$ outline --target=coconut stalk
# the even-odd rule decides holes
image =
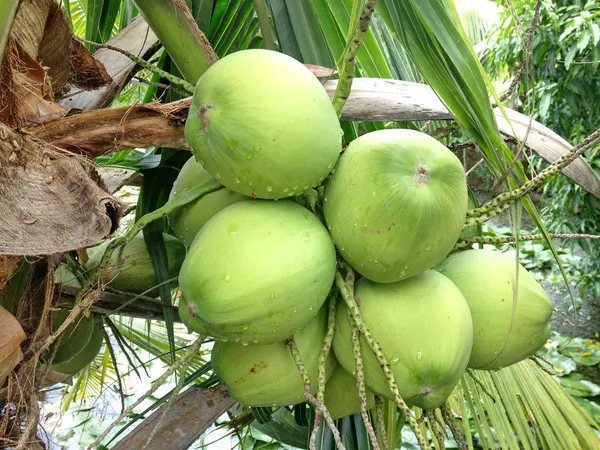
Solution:
[[[366,0],[361,11],[357,27],[351,31],[343,57],[343,65],[341,69],[337,86],[332,102],[339,119],[343,108],[350,94],[354,76],[356,69],[356,58],[365,35],[368,30],[372,14],[376,6],[377,0]]]
[[[337,304],[337,296],[332,296],[329,301],[328,320],[327,332],[323,344],[321,352],[318,361],[318,384],[317,399],[324,404],[324,398],[326,382],[326,361],[331,349],[332,344],[335,331],[335,327]],[[315,448],[317,436],[322,419],[322,415],[321,411],[317,409],[315,417],[313,430],[310,437],[309,448]]]
[[[199,28],[184,0],[135,0],[134,2],[141,13],[169,54],[186,81],[194,85],[198,79],[218,58],[205,36]]]
[[[467,219],[464,226],[470,226],[485,222],[507,210],[512,204],[533,190],[540,187],[551,177],[555,175],[589,149],[600,143],[600,129],[598,129],[583,140],[583,141],[561,157],[531,180],[525,183],[520,187],[508,192],[499,195],[491,201],[484,205],[476,209],[467,212]]]
[[[291,354],[303,380],[305,395],[307,399],[315,408],[321,412],[325,419],[331,430],[338,449],[345,450],[345,447],[342,442],[340,434],[324,403],[313,396],[310,392],[310,380],[305,366],[302,360],[296,343],[293,336],[286,341],[286,343],[290,349]]]
[[[453,249],[459,249],[468,248],[475,244],[487,244],[496,245],[515,242],[517,241],[517,236],[503,236],[499,237],[487,236],[475,236],[459,240]],[[584,234],[571,234],[551,233],[547,236],[551,238],[560,239],[600,239],[600,235]],[[545,236],[541,234],[535,234],[531,235],[522,235],[518,237],[518,241],[529,241],[544,240]]]
[[[6,47],[10,33],[12,23],[16,13],[19,2],[19,0],[3,0],[0,4],[0,75]]]
[[[355,368],[357,384],[357,389],[359,397],[361,413],[361,417],[366,428],[374,450],[380,450],[379,444],[372,425],[369,419],[367,409],[367,399],[366,388],[364,380],[364,371],[360,345],[360,333],[357,326],[354,322],[350,311],[348,311],[348,319],[351,325],[352,331],[352,341],[355,364]]]
[[[415,417],[413,413],[401,396],[394,376],[391,367],[381,348],[364,322],[354,295],[354,286],[348,283],[339,271],[336,271],[335,283],[339,290],[360,332],[365,338],[371,349],[374,353],[379,363],[388,382],[389,388],[395,402],[398,407],[406,417],[413,431],[422,450],[429,448],[426,440],[418,425]],[[346,263],[342,261],[342,265],[347,273],[353,273],[352,268]]]

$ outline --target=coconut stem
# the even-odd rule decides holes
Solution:
[[[432,439],[434,440],[434,445],[436,449],[445,448],[444,443],[444,437],[438,426],[438,421],[435,415],[435,410],[425,410],[424,414],[428,421],[432,435]]]
[[[366,428],[374,450],[380,450],[379,444],[372,425],[369,419],[367,411],[367,399],[366,388],[364,380],[364,371],[360,345],[360,333],[358,328],[354,322],[350,311],[348,311],[348,319],[350,323],[352,336],[353,353],[355,364],[356,379],[361,411],[361,415]]]
[[[376,421],[376,431],[384,450],[389,450],[389,445],[387,436],[385,428],[384,417],[383,399],[377,395],[375,397]]]
[[[290,349],[291,354],[303,380],[304,384],[304,392],[307,399],[313,406],[319,410],[329,426],[331,430],[338,449],[346,450],[342,442],[340,434],[332,418],[323,402],[313,396],[310,392],[310,379],[305,366],[303,362],[296,343],[293,336],[287,339],[286,343]]]
[[[151,395],[166,382],[166,381],[178,368],[187,366],[191,360],[197,353],[200,349],[204,341],[204,337],[198,337],[182,356],[179,361],[174,362],[162,375],[153,382],[149,390],[137,400],[123,411],[117,419],[110,424],[107,428],[88,448],[88,450],[92,450],[97,447],[112,430],[116,426],[140,404]]]
[[[445,421],[448,426],[449,426],[453,436],[460,450],[467,450],[468,448],[465,440],[464,435],[457,422],[451,409],[446,403],[440,407],[441,414]]]
[[[476,237],[471,237],[458,241],[454,248],[455,249],[460,249],[470,247],[474,244],[493,244],[493,245],[516,242],[516,236],[510,236],[496,237],[488,236],[474,236]],[[562,239],[600,239],[600,235],[584,234],[565,234],[555,233],[547,235],[551,238]],[[534,234],[532,235],[523,235],[519,236],[519,241],[545,240],[545,236],[542,234]]]
[[[365,0],[356,28],[350,31],[350,35],[343,55],[343,64],[334,96],[332,102],[338,117],[341,117],[341,112],[350,94],[354,75],[356,70],[356,58],[362,42],[370,24],[372,14],[376,6],[377,0]]]
[[[589,149],[600,143],[600,128],[587,137],[583,141],[541,172],[531,180],[525,183],[520,187],[511,191],[501,194],[486,204],[480,207],[467,212],[467,219],[465,223],[465,227],[471,226],[482,223],[502,213],[513,203],[533,190],[541,186],[551,177],[558,173],[582,154]]]
[[[335,327],[337,303],[337,295],[332,295],[329,300],[328,321],[327,331],[318,361],[318,384],[317,399],[322,402],[324,402],[324,398],[326,382],[326,361],[330,352],[335,332]],[[315,448],[318,431],[322,420],[322,413],[317,409],[315,417],[313,430],[311,434],[309,448]]]
[[[415,416],[402,398],[399,392],[398,387],[389,363],[378,343],[364,322],[354,295],[354,286],[346,282],[341,273],[337,270],[335,279],[336,285],[340,291],[345,302],[352,316],[353,320],[357,326],[360,332],[365,338],[371,349],[374,353],[383,371],[388,383],[390,391],[396,404],[406,417],[419,443],[420,447],[424,450],[428,448],[428,444],[423,435],[416,422]],[[354,272],[348,264],[343,261],[341,263],[348,275]]]

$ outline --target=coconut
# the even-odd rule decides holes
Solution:
[[[356,379],[342,368],[340,365],[336,365],[326,385],[325,391],[324,402],[331,416],[335,420],[350,415],[361,412],[361,409]],[[374,393],[368,387],[366,390],[366,403],[367,409],[372,409],[375,405]]]
[[[56,269],[54,273],[54,277],[55,283],[78,288],[82,287],[80,282],[76,275],[70,270],[66,264],[59,264]]]
[[[53,364],[51,369],[57,372],[65,374],[75,375],[94,361],[101,349],[104,341],[104,335],[102,327],[102,321],[97,319],[91,336],[86,346],[76,355],[71,359],[62,363]]]
[[[174,233],[185,245],[189,247],[197,233],[212,216],[225,207],[231,204],[249,198],[226,188],[221,188],[173,211],[169,217],[169,221]],[[182,192],[208,181],[213,178],[192,156],[183,166],[172,188],[169,199]]]
[[[102,269],[101,280],[113,288],[122,291],[153,296],[158,294],[158,289],[153,289],[157,284],[154,270],[149,252],[142,234],[138,234],[129,242],[123,246],[114,250],[109,261]],[[169,277],[173,278],[177,276],[186,253],[185,247],[176,237],[163,233],[168,264],[167,266]],[[109,243],[106,242],[89,250],[89,260],[86,265],[86,269],[94,269],[99,265]]]
[[[271,343],[288,338],[316,315],[331,289],[335,275],[336,257],[334,246],[327,231],[317,217],[305,208],[291,201],[272,201],[248,200],[234,203],[213,216],[199,232],[182,266],[179,277],[180,288],[188,304],[205,324],[210,335],[220,339],[235,340],[247,343]]]
[[[324,191],[324,214],[333,239],[340,253],[357,272],[375,282],[390,283],[411,277],[433,267],[451,251],[462,230],[467,210],[467,190],[465,173],[459,159],[442,144],[426,134],[411,130],[390,129],[369,133],[351,142],[342,156]]]
[[[212,351],[211,359],[214,371],[225,384],[232,397],[239,403],[249,406],[283,406],[296,404],[304,401],[304,382],[291,354],[290,348],[283,341],[271,344],[246,346],[240,343],[216,341]],[[318,360],[326,333],[327,321],[326,308],[322,308],[318,315],[311,320],[304,328],[293,335],[311,383],[311,393],[315,394],[318,388]],[[335,359],[331,353],[326,360],[325,367],[327,377],[330,375],[335,364]]]
[[[69,361],[77,356],[88,344],[91,338],[94,328],[95,320],[93,316],[87,317],[79,315],[72,321],[57,339],[53,345],[53,348],[58,344],[53,360],[53,364],[63,363]],[[70,313],[70,311],[64,310],[59,310],[54,313],[52,321],[52,331],[56,332],[65,321]]]
[[[229,54],[212,65],[198,80],[185,126],[185,136],[196,158],[218,181],[235,192],[264,199],[278,199],[301,194],[322,181],[335,165],[341,151],[342,133],[338,119],[329,97],[319,81],[304,65],[285,54],[263,49],[250,49]]]
[[[179,299],[178,310],[179,316],[183,324],[187,327],[189,331],[195,332],[201,335],[207,335],[207,325],[199,318],[197,313],[196,308],[193,304],[188,303],[182,295]]]
[[[380,346],[389,363],[398,385],[400,393],[407,403],[426,409],[435,408],[443,404],[454,388],[467,366],[472,345],[473,334],[471,318],[467,303],[458,288],[447,278],[435,271],[430,270],[409,279],[391,284],[378,284],[363,278],[357,282],[355,293],[360,302],[361,316]],[[355,370],[351,338],[351,329],[347,314],[347,307],[341,304],[338,308],[333,346],[337,359],[347,372]],[[366,385],[378,394],[391,398],[391,394],[385,377],[376,358],[364,337],[360,337]]]
[[[448,278],[460,289],[469,305],[473,322],[473,347],[469,363],[469,368],[490,370],[505,367],[518,362],[530,356],[546,342],[550,333],[550,320],[553,308],[551,301],[541,286],[527,270],[519,264],[517,285],[517,267],[515,259],[507,254],[495,251],[483,250],[469,250],[454,254],[441,262],[437,269]]]

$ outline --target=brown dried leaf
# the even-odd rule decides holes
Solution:
[[[72,53],[70,61],[70,65],[71,71],[69,79],[69,83],[82,89],[89,90],[97,89],[111,82],[112,79],[101,62],[95,59],[86,47],[78,41],[72,39]]]
[[[9,374],[23,358],[23,355],[20,346],[21,342],[27,337],[16,318],[5,309],[0,306],[0,386],[2,386]]]
[[[10,279],[17,270],[19,262],[21,258],[20,256],[0,255],[0,291],[5,287]]]

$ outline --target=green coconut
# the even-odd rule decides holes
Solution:
[[[95,321],[94,316],[86,317],[80,314],[72,321],[57,339],[58,345],[55,355],[53,359],[53,364],[63,363],[71,360],[77,356],[88,344],[94,331]],[[65,321],[70,313],[70,311],[64,310],[55,311],[52,320],[52,331],[56,332]]]
[[[56,284],[62,284],[73,287],[80,288],[82,287],[80,282],[76,275],[70,270],[66,264],[59,264],[54,273],[54,279]]]
[[[263,49],[250,49],[229,54],[212,65],[198,80],[185,127],[185,136],[197,160],[222,184],[233,191],[263,199],[278,199],[300,194],[321,182],[333,168],[341,151],[342,133],[338,119],[329,97],[319,81],[302,63],[282,53]]]
[[[187,246],[189,247],[197,233],[208,220],[215,214],[222,209],[231,204],[249,198],[241,194],[232,191],[226,188],[223,188],[205,195],[199,199],[177,209],[169,216],[169,221],[174,230],[175,235]],[[176,180],[173,185],[170,195],[170,199],[182,192],[208,181],[213,178],[192,156],[183,166]]]
[[[201,335],[207,335],[207,328],[204,322],[199,318],[197,313],[196,308],[193,304],[188,303],[182,295],[179,299],[178,310],[179,316],[183,324],[187,327],[189,331],[195,332]]]
[[[96,320],[96,322],[90,339],[86,346],[76,355],[71,359],[62,363],[54,364],[52,366],[52,370],[60,373],[74,375],[76,374],[93,362],[101,349],[104,341],[104,335],[101,320]]]
[[[379,344],[389,363],[398,385],[400,393],[407,403],[426,409],[435,408],[443,404],[454,388],[467,366],[472,345],[473,333],[471,318],[468,305],[458,288],[447,278],[435,271],[430,270],[412,278],[391,284],[378,284],[363,278],[357,283],[355,292],[360,302],[362,318]],[[354,365],[350,326],[345,305],[341,304],[338,308],[333,346],[337,359],[347,372],[353,373]],[[361,345],[364,366],[365,382],[375,393],[392,398],[388,385],[377,359],[362,336]]]
[[[469,305],[473,322],[473,346],[469,363],[469,368],[490,370],[505,367],[516,363],[535,353],[548,339],[550,332],[550,320],[553,309],[551,301],[541,286],[525,268],[519,265],[518,274],[518,287],[516,283],[516,265],[514,257],[501,252],[484,250],[469,250],[451,255],[439,264],[437,269],[448,278],[460,289]]]
[[[338,250],[357,272],[375,282],[390,283],[411,277],[433,267],[451,251],[461,233],[467,211],[467,190],[465,173],[459,160],[450,150],[433,138],[423,133],[412,130],[391,129],[368,133],[351,142],[342,156],[324,191],[324,212],[328,227]]]
[[[361,412],[361,409],[357,385],[357,380],[339,365],[336,365],[329,379],[326,384],[325,391],[324,402],[331,416],[335,420],[350,415]],[[374,393],[368,387],[366,390],[367,409],[372,409],[375,405]]]
[[[102,269],[101,280],[115,289],[127,292],[149,295],[157,295],[159,289],[152,289],[157,283],[151,259],[143,235],[140,233],[122,247],[115,249],[109,261]],[[173,236],[163,233],[168,263],[167,269],[170,278],[177,277],[179,270],[186,254],[186,248],[178,239]],[[99,264],[110,242],[106,242],[89,250],[89,260],[86,266],[87,269],[95,269]]]
[[[225,384],[232,397],[239,403],[249,406],[283,406],[296,404],[305,400],[303,380],[291,355],[290,348],[283,342],[261,345],[244,345],[240,343],[216,341],[212,351],[211,359],[214,371]],[[310,320],[304,328],[293,335],[310,380],[315,380],[311,384],[311,393],[315,394],[318,387],[318,361],[326,331],[327,313],[326,308],[322,308],[317,316]],[[331,353],[326,360],[326,375],[330,375],[336,363]]]
[[[317,217],[305,208],[291,201],[272,201],[248,200],[234,203],[213,216],[199,232],[182,266],[179,277],[180,287],[188,304],[205,324],[210,335],[220,339],[241,341],[247,343],[271,343],[286,339],[307,323],[319,310],[331,289],[335,275],[336,257],[334,246],[327,231]]]

